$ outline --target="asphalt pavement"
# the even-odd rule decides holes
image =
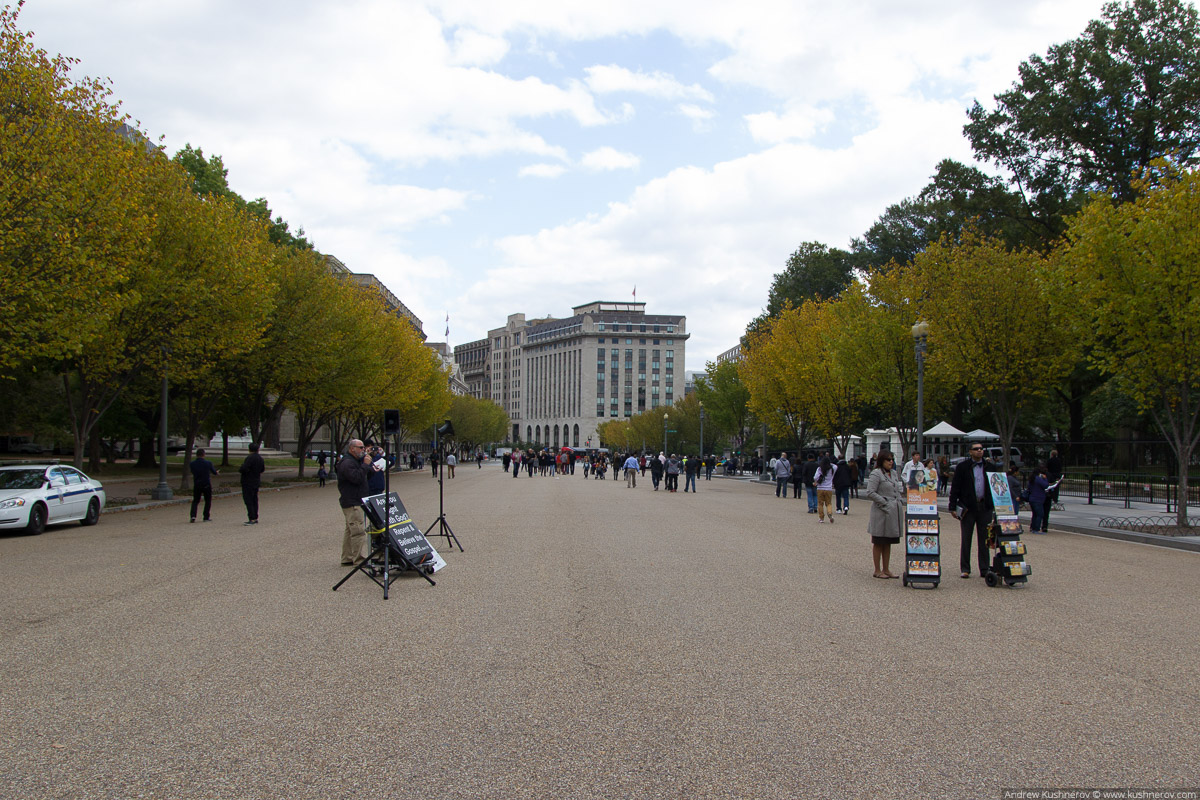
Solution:
[[[1033,574],[1025,586],[989,588],[980,578],[957,578],[957,527],[944,516],[943,582],[933,590],[872,578],[865,499],[829,525],[804,512],[804,499],[776,499],[771,486],[736,480],[700,481],[699,494],[652,492],[648,478],[629,490],[622,481],[508,476],[497,464],[463,466],[445,483],[446,515],[466,552],[434,542],[449,563],[431,586],[411,573],[393,584],[390,598],[359,574],[337,590],[342,519],[333,485],[263,491],[260,525],[246,527],[239,497],[218,496],[211,523],[188,524],[186,505],[168,503],[104,516],[97,527],[59,526],[40,536],[0,535],[0,670],[0,796],[18,798],[772,798],[1001,797],[1004,787],[1196,787],[1200,757],[1200,624],[1195,613],[1197,552],[1057,531],[1027,539]],[[423,471],[396,475],[393,485],[422,529],[438,516],[438,485]]]

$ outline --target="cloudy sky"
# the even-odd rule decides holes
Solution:
[[[273,210],[355,271],[373,273],[421,317],[431,340],[443,340],[447,314],[452,345],[480,338],[512,313],[567,316],[572,306],[595,300],[631,300],[634,288],[649,312],[686,314],[691,332],[686,368],[698,369],[730,346],[765,304],[769,283],[798,244],[811,239],[844,248],[890,205],[920,190],[941,158],[971,159],[962,131],[967,106],[1009,88],[1021,60],[1078,35],[1101,12],[1099,0],[853,0],[837,3],[802,0],[610,0],[606,3],[533,0],[346,0],[28,0],[20,21],[43,49],[80,58],[79,74],[108,77],[125,110],[172,153],[187,143],[224,158],[231,187],[248,199],[266,196]]]

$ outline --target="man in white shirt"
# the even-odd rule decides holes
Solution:
[[[911,460],[905,464],[902,470],[902,481],[906,487],[910,485],[910,479],[914,470],[920,470],[923,478],[924,467],[921,458],[921,452],[914,451]]]

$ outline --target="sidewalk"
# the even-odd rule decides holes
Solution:
[[[1127,510],[1123,501],[1095,500],[1090,506],[1084,498],[1062,497],[1063,510],[1051,511],[1048,525],[1052,530],[1200,552],[1200,536],[1168,536],[1101,526],[1102,519],[1126,519],[1140,517],[1163,517],[1173,521],[1174,513],[1167,514],[1164,503],[1154,504],[1131,502]],[[759,484],[772,488],[774,484],[768,481],[762,482],[754,475],[725,476],[714,472],[713,478]],[[949,512],[946,495],[939,496],[939,509],[945,513]],[[1189,507],[1189,519],[1200,520],[1200,508]],[[1028,524],[1030,513],[1026,510],[1021,513],[1022,522]],[[862,502],[861,498],[851,502]],[[860,496],[864,490],[860,487]]]

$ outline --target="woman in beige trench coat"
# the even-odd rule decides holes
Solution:
[[[898,471],[894,469],[894,455],[887,451],[882,451],[876,458],[877,467],[869,476],[866,489],[866,497],[872,501],[867,531],[871,537],[875,578],[894,578],[899,577],[890,572],[890,546],[899,542],[903,535],[905,512],[905,490]]]

